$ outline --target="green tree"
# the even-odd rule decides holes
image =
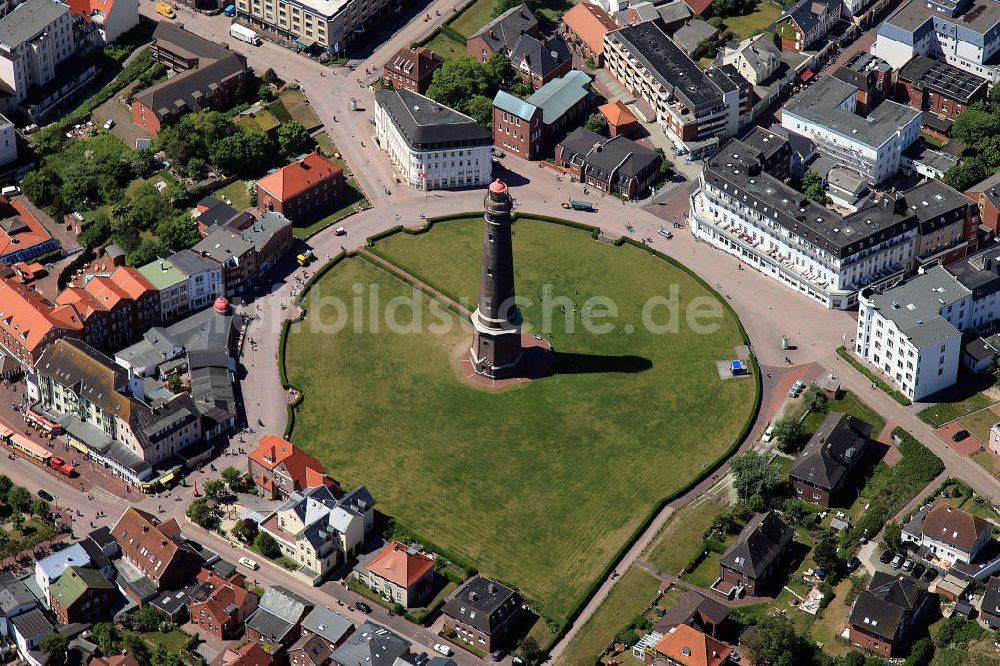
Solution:
[[[229,466],[223,470],[221,475],[223,479],[234,492],[240,492],[243,487],[243,474],[237,467]]]
[[[969,146],[977,146],[986,142],[1000,133],[1000,113],[989,113],[981,102],[977,102],[956,117],[952,127],[951,137]]]
[[[492,123],[493,105],[492,99],[482,95],[475,95],[464,104],[462,109],[469,117],[473,118],[476,122],[485,127],[491,127]]]
[[[746,637],[742,640],[743,654],[753,663],[766,663],[772,666],[796,666],[809,663],[814,650],[811,644],[796,633],[793,625],[787,617],[765,616],[758,621],[756,633]]]
[[[522,658],[529,663],[535,663],[543,656],[543,652],[535,638],[529,635],[524,637],[519,641],[517,651]]]
[[[605,137],[610,136],[610,131],[606,117],[600,113],[594,113],[586,120],[584,127],[588,130]]]
[[[986,163],[979,159],[974,157],[962,158],[958,164],[947,171],[943,179],[945,183],[957,190],[964,191],[976,183],[984,179],[990,174],[990,170]],[[962,114],[958,116],[961,118]]]
[[[159,222],[156,228],[156,233],[163,246],[172,250],[178,250],[189,248],[197,243],[201,239],[197,227],[190,215],[185,212],[176,214]]]
[[[26,519],[23,513],[15,513],[11,518],[12,527],[19,532],[23,536]]]
[[[929,638],[922,638],[913,643],[910,650],[910,655],[904,660],[904,666],[926,666],[930,663],[934,656],[934,646]]]
[[[6,493],[6,503],[12,508],[14,512],[21,513],[27,510],[30,506],[32,499],[32,495],[26,488],[19,486],[14,486]]]
[[[730,465],[734,478],[734,487],[739,498],[745,501],[755,496],[770,497],[782,483],[780,468],[764,455],[751,450],[732,459]]]
[[[485,114],[485,103],[482,98],[491,102],[497,91],[505,79],[509,70],[509,59],[499,54],[495,54],[485,64],[470,56],[463,56],[446,62],[434,72],[431,83],[426,93],[428,97],[444,105],[458,110],[472,117],[485,126],[489,126],[492,112]]]
[[[210,149],[210,160],[214,166],[227,173],[234,174],[241,177],[247,177],[259,172],[272,162],[275,151],[274,146],[269,136],[265,132],[254,129],[244,129],[216,142]]]
[[[141,631],[147,633],[159,631],[162,625],[170,620],[169,616],[163,611],[149,604],[140,607],[134,614],[135,625]]]
[[[803,403],[809,406],[812,410],[822,412],[827,409],[828,401],[825,393],[816,384],[810,384],[803,394]]]
[[[102,212],[92,215],[88,221],[84,224],[81,232],[77,238],[82,247],[91,249],[95,248],[105,243],[111,235],[112,231],[111,221],[107,214]]]
[[[772,432],[778,443],[778,448],[784,452],[789,452],[797,450],[801,443],[804,436],[804,430],[802,425],[799,420],[793,417],[785,417],[776,422],[773,427]]]
[[[137,247],[131,251],[126,255],[126,263],[130,266],[142,266],[154,260],[163,251],[163,247],[157,238],[146,237],[141,239]]]
[[[188,517],[196,524],[204,528],[211,528],[214,524],[216,519],[213,511],[204,498],[200,498],[193,501],[186,511]]]
[[[151,655],[148,645],[141,635],[131,632],[127,632],[122,638],[120,643],[121,649],[134,657],[139,664],[147,664],[151,663]]]
[[[40,643],[40,649],[48,658],[48,663],[56,666],[60,666],[66,662],[67,653],[69,645],[69,641],[65,635],[57,632],[52,632],[44,636]]]
[[[13,483],[10,478],[6,475],[0,474],[0,497],[6,497],[7,493],[12,489]]]
[[[822,205],[829,203],[829,199],[826,194],[822,179],[817,173],[811,170],[807,170],[802,179],[801,185],[803,193],[810,199]]]
[[[902,544],[901,531],[901,527],[899,523],[891,521],[886,523],[882,531],[881,545],[886,548],[891,548],[895,550],[899,550]]]
[[[840,559],[838,554],[837,535],[834,530],[827,528],[822,531],[818,536],[817,541],[813,549],[812,555],[813,559],[818,566],[826,570],[827,574],[835,571]]]
[[[11,536],[9,532],[1,527],[0,528],[0,548],[6,545],[11,541]]]
[[[529,10],[533,12],[539,10],[539,0],[498,0],[498,1],[491,15],[492,18],[496,18],[508,11],[523,4],[526,5]]]
[[[203,490],[205,496],[212,499],[219,499],[225,495],[226,491],[225,483],[221,480],[217,479],[213,479],[204,483]]]
[[[117,654],[119,650],[119,643],[122,637],[121,633],[115,624],[108,622],[102,622],[94,625],[91,631],[91,640],[99,647],[102,654],[106,656]]]
[[[30,509],[32,514],[39,517],[46,518],[50,515],[51,511],[49,503],[39,498],[32,501]]]
[[[253,543],[258,533],[258,527],[257,523],[250,519],[245,519],[236,522],[231,531],[232,536],[246,544]]]
[[[187,168],[187,176],[193,180],[200,180],[206,177],[209,171],[207,162],[203,159],[199,157],[193,157],[188,161]]]
[[[31,171],[24,176],[19,184],[21,191],[31,202],[40,207],[47,208],[59,199],[58,187],[53,178],[52,173],[44,169]]]
[[[272,559],[280,555],[280,549],[276,541],[270,535],[265,532],[258,532],[254,540],[254,545],[261,554],[267,558]]]
[[[313,141],[305,127],[297,121],[292,120],[281,124],[277,131],[277,135],[278,143],[283,154],[288,157],[292,157],[308,150],[312,147]]]

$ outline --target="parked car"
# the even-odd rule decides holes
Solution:
[[[890,563],[895,555],[895,552],[890,548],[885,550],[884,550],[880,557],[880,561],[884,564]]]
[[[672,232],[664,227],[658,227],[658,233],[668,239],[672,239],[673,237]]]
[[[918,579],[925,573],[926,567],[922,563],[918,563],[912,568],[911,576]]]
[[[493,651],[490,655],[491,660],[495,662],[502,661],[505,656],[506,656],[506,652],[502,649],[498,649]]]
[[[908,572],[912,571],[913,567],[914,567],[914,563],[912,559],[907,558],[904,562],[902,568],[903,571]]]
[[[962,430],[958,431],[952,435],[953,442],[960,442],[969,437],[970,433],[966,430]]]
[[[437,643],[439,644],[434,644],[433,649],[443,655],[448,656],[452,656],[453,651],[448,645]]]
[[[51,502],[55,500],[55,497],[44,489],[37,490],[38,497],[48,502]]]
[[[902,555],[897,555],[891,560],[890,566],[894,569],[900,569],[904,563],[904,559]]]
[[[928,583],[934,580],[938,575],[938,571],[932,567],[928,567],[927,569],[919,579],[923,581]]]
[[[114,119],[109,118],[104,122],[103,127],[106,130],[110,130],[114,127],[115,123]]]
[[[764,432],[761,437],[761,441],[764,443],[769,443],[773,438],[773,434],[774,426],[772,425],[767,428]]]
[[[354,603],[354,607],[361,612],[368,614],[372,613],[372,608],[366,603],[362,601],[358,601]]]
[[[259,564],[254,560],[248,557],[244,556],[239,559],[238,561],[240,565],[244,566],[253,571],[259,570]]]
[[[849,558],[845,564],[845,568],[848,573],[856,571],[861,565],[861,561],[857,556]]]
[[[794,384],[793,383],[793,388],[797,390],[803,390],[806,386],[806,384],[801,380],[796,380]]]

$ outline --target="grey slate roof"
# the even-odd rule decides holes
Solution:
[[[672,36],[673,41],[681,48],[689,54],[694,51],[698,44],[707,39],[712,39],[718,35],[718,29],[700,19],[692,19],[675,31]]]
[[[463,584],[445,604],[442,609],[442,613],[474,627],[488,635],[492,634],[494,629],[512,615],[520,610],[523,600],[517,593],[503,585],[477,575]]]
[[[573,162],[586,164],[586,172],[596,171],[606,175],[616,170],[624,177],[628,178],[638,175],[662,159],[659,154],[623,136],[608,139],[580,126],[559,143],[565,149],[575,154]]]
[[[573,58],[565,41],[559,35],[544,40],[525,34],[518,39],[510,58],[512,67],[520,68],[522,63],[527,63],[530,73],[543,78]]]
[[[754,516],[747,524],[727,551],[720,557],[720,564],[754,579],[763,574],[774,560],[778,558],[793,539],[794,530],[783,523],[772,510]]]
[[[956,190],[936,179],[931,179],[905,192],[906,200],[911,210],[920,222],[921,233],[925,235],[965,218],[972,201]]]
[[[899,330],[919,349],[951,338],[959,334],[958,330],[939,313],[942,308],[969,295],[971,291],[939,264],[926,269],[922,275],[918,275],[901,284],[870,296],[871,303],[885,317],[894,323]]]
[[[259,633],[268,640],[275,642],[282,642],[287,635],[301,620],[303,616],[312,605],[308,600],[281,586],[267,587],[258,607],[246,621],[246,625]]]
[[[905,624],[918,607],[926,592],[926,585],[900,573],[898,577],[878,571],[873,576],[868,589],[860,593],[851,611],[849,623],[867,632],[888,640],[896,639],[901,625]]]
[[[235,224],[224,225],[252,244],[261,253],[274,235],[285,228],[291,228],[292,224],[291,220],[278,212],[268,211],[250,225],[240,225],[244,228],[237,228]]]
[[[334,662],[338,664],[362,664],[366,666],[392,666],[397,657],[401,656],[409,650],[411,643],[388,629],[367,620],[336,650],[331,655]]]
[[[41,637],[53,632],[54,628],[40,609],[35,608],[16,616],[10,620],[16,628],[18,633],[28,639],[32,638]]]
[[[671,628],[681,624],[686,624],[692,620],[696,620],[700,623],[706,621],[713,625],[719,625],[728,617],[730,610],[725,605],[694,590],[688,590],[664,614],[656,623],[657,630],[663,629],[665,633]]]
[[[0,576],[0,616],[6,617],[10,613],[21,607],[37,605],[37,601],[24,583],[9,571],[1,571]]]
[[[538,26],[538,20],[526,5],[522,4],[512,8],[486,25],[478,32],[469,38],[481,36],[493,51],[506,54],[511,52],[522,34],[536,30]]]
[[[17,6],[0,20],[0,43],[17,49],[22,43],[33,38],[60,16],[70,11],[68,6],[56,0],[28,0]]]
[[[202,255],[189,249],[185,249],[174,253],[168,259],[176,270],[188,277],[219,268],[220,263]]]
[[[302,623],[302,628],[315,634],[332,644],[339,642],[345,635],[353,630],[353,624],[349,619],[325,606],[316,606],[306,617]]]
[[[828,490],[834,490],[840,485],[845,475],[856,463],[863,454],[866,445],[871,436],[871,424],[853,416],[838,412],[830,412],[810,439],[789,470],[789,477],[811,483]]]
[[[223,265],[228,261],[244,256],[254,250],[253,244],[227,229],[219,227],[210,233],[192,248],[196,252],[202,253]]]
[[[1000,617],[1000,576],[993,576],[988,580],[981,606],[981,612],[990,615],[994,618]]]
[[[828,4],[834,3],[837,0],[801,0],[785,11],[785,16],[791,17],[804,32],[809,32],[819,22],[819,18],[824,12]]]
[[[198,215],[197,220],[208,227],[220,225],[230,220],[239,214],[239,211],[224,202],[213,197],[206,197],[197,203],[200,205],[207,206],[208,209]]]
[[[375,94],[376,102],[385,111],[412,149],[427,150],[442,149],[450,147],[491,145],[493,140],[491,132],[477,123],[471,118],[424,96],[405,89],[377,90]]]

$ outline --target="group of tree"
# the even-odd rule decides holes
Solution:
[[[589,116],[584,125],[586,129],[604,137],[610,137],[610,131],[608,121],[604,115],[600,113],[595,113]]]
[[[219,522],[218,516],[214,508],[205,497],[201,497],[194,500],[188,507],[185,514],[196,524],[206,529],[211,529],[217,526]]]
[[[731,460],[730,467],[734,480],[734,488],[740,501],[748,502],[756,497],[767,503],[781,494],[785,486],[779,466],[764,454],[751,450],[737,456]]]
[[[484,63],[470,56],[464,56],[447,61],[433,73],[432,81],[426,92],[427,96],[443,105],[459,111],[471,117],[483,126],[490,127],[492,123],[493,99],[496,94],[509,75],[510,65],[508,58],[500,54],[494,54]]]
[[[789,453],[798,450],[805,438],[805,432],[801,422],[795,417],[789,416],[780,419],[773,424],[772,429],[772,434],[777,442],[778,449],[783,452]]]
[[[185,662],[180,653],[168,651],[163,645],[159,645],[151,652],[147,644],[140,632],[150,633],[166,628],[172,629],[173,625],[162,620],[169,620],[162,611],[149,607],[160,614],[157,619],[157,625],[150,629],[138,628],[135,622],[135,616],[141,614],[144,607],[125,620],[129,627],[121,627],[109,622],[97,623],[92,628],[90,638],[98,647],[103,655],[115,655],[125,653],[133,656],[140,664],[154,666],[182,666]],[[153,613],[146,612],[147,620],[151,620]]]
[[[758,0],[713,0],[710,6],[713,16],[722,17],[740,16],[752,13],[756,9],[758,4]]]
[[[961,113],[954,120],[951,134],[952,138],[964,144],[965,148],[959,163],[945,174],[944,181],[956,189],[963,191],[1000,169],[1000,90],[996,86],[990,92],[988,103],[977,102]]]
[[[815,172],[810,169],[805,172],[801,181],[800,188],[807,198],[821,205],[829,204],[830,200],[826,193],[821,177]]]

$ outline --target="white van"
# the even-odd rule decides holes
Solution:
[[[259,564],[254,560],[244,556],[239,559],[239,564],[243,565],[251,570],[255,571],[259,569]]]
[[[0,189],[0,194],[5,197],[17,196],[21,192],[17,186],[6,186]]]

